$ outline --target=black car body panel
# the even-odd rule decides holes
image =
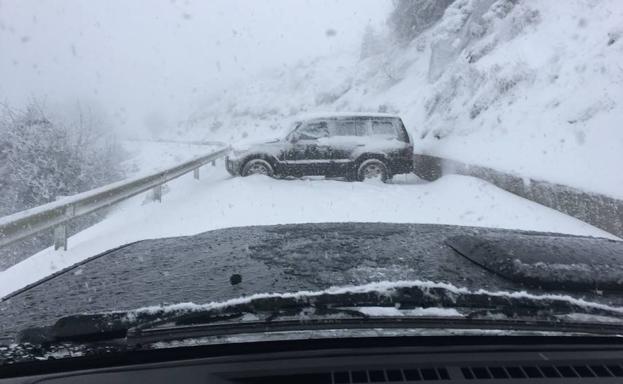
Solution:
[[[473,290],[484,289],[490,291],[526,291],[537,294],[554,293],[577,296],[587,300],[620,306],[623,302],[620,286],[611,285],[616,276],[609,275],[603,286],[598,276],[586,275],[587,283],[578,282],[579,276],[572,271],[579,258],[589,258],[594,268],[604,268],[615,259],[623,258],[623,242],[603,239],[554,234],[443,225],[360,223],[329,223],[246,227],[217,230],[192,236],[147,240],[127,245],[94,257],[3,298],[0,304],[0,344],[15,337],[18,331],[27,328],[52,324],[61,317],[78,313],[136,309],[141,307],[184,302],[204,303],[231,299],[262,292],[287,292],[323,290],[335,286],[366,284],[381,281],[408,281],[421,280],[443,282]],[[485,240],[495,238],[495,247],[502,247],[506,238],[518,255],[524,255],[518,249],[523,247],[540,252],[529,257],[518,256],[523,263],[545,268],[550,263],[559,269],[566,265],[568,279],[561,275],[556,277],[556,284],[547,287],[535,280],[520,281],[519,274],[508,275],[481,265],[483,257],[494,257],[476,253],[464,255],[452,248],[461,246],[461,235]],[[232,285],[229,278],[236,273],[241,276],[241,283]]]
[[[283,139],[253,145],[243,150],[236,151],[226,159],[227,170],[233,175],[241,175],[245,164],[251,159],[262,159],[267,161],[273,168],[276,175],[287,176],[319,175],[328,176],[352,176],[363,161],[374,158],[383,161],[391,175],[411,172],[413,168],[413,147],[408,134],[399,116],[380,114],[340,114],[309,118],[296,122],[292,131]]]

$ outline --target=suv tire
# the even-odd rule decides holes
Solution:
[[[369,159],[362,162],[358,168],[357,174],[357,178],[359,181],[363,181],[367,179],[378,179],[383,182],[387,181],[389,177],[389,172],[387,167],[383,161],[376,159]]]
[[[273,178],[274,172],[273,167],[266,161],[262,159],[252,159],[247,161],[242,169],[241,175],[244,177],[249,176],[255,174],[260,174],[268,176]]]

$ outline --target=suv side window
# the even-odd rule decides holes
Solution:
[[[331,127],[331,136],[365,136],[367,132],[369,121],[368,119],[337,119]]]
[[[313,140],[329,136],[329,131],[327,123],[328,122],[322,121],[318,122],[310,122],[306,124],[301,128],[297,132],[299,136],[299,139],[304,140]]]

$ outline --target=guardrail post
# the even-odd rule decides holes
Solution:
[[[65,251],[67,250],[67,228],[65,224],[63,224],[54,228],[54,249],[57,250],[61,249]]]
[[[155,201],[161,202],[162,200],[162,184],[155,186],[152,191],[153,191],[153,193],[152,200]]]
[[[211,166],[216,166],[216,160],[212,160],[211,164],[213,165]]]
[[[53,234],[54,242],[54,249],[57,250],[61,249],[66,252],[67,248],[67,224],[62,224],[54,228],[54,236]],[[65,208],[64,212],[64,216],[68,218],[73,218],[75,215],[75,206],[70,205]],[[64,196],[57,196],[54,200],[58,201],[66,197]]]
[[[200,172],[199,168],[195,168],[193,171],[193,175],[194,179],[199,180],[200,178]]]

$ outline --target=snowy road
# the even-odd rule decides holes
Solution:
[[[187,175],[171,183],[164,189],[163,203],[150,202],[143,194],[118,205],[104,221],[70,238],[68,252],[47,249],[0,273],[0,297],[82,260],[115,247],[139,240],[195,234],[214,229],[242,226],[294,223],[357,222],[430,223],[545,231],[607,237],[612,236],[583,222],[506,192],[478,179],[462,176],[446,176],[432,183],[423,183],[414,177],[397,176],[392,184],[352,183],[336,180],[311,179],[295,180],[275,180],[260,176],[245,178],[232,178],[226,172],[222,162],[218,162],[216,167],[207,166],[201,169],[202,178],[198,181]],[[156,157],[163,151],[151,150]]]

